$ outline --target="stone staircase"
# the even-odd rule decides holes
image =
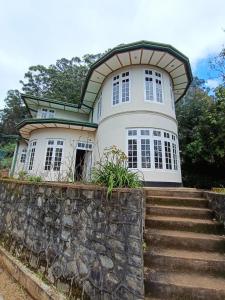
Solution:
[[[194,189],[174,188],[146,188],[146,203],[145,240],[147,247],[144,254],[145,276],[145,299],[178,300],[190,300],[194,299],[209,300],[225,300],[225,240],[223,227],[217,221],[213,220],[213,213],[208,207],[208,200],[204,199],[201,191]]]

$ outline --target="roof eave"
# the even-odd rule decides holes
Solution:
[[[94,123],[85,122],[70,120],[62,119],[58,119],[53,118],[49,119],[26,119],[17,124],[16,127],[18,130],[25,126],[25,125],[34,124],[56,123],[61,124],[83,126],[85,127],[96,128],[98,127],[98,124]]]
[[[137,42],[119,46],[112,49],[96,62],[93,64],[91,66],[86,77],[82,91],[81,98],[81,106],[83,102],[83,101],[89,81],[90,78],[94,70],[106,61],[111,57],[116,54],[125,52],[142,48],[143,49],[150,49],[162,51],[166,51],[182,61],[184,64],[186,71],[187,76],[189,81],[185,90],[182,95],[180,95],[178,99],[175,101],[177,101],[182,97],[183,97],[193,79],[190,63],[188,57],[172,46],[168,44],[158,43],[146,41],[143,41],[145,40]]]

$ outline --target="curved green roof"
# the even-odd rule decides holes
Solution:
[[[81,105],[85,100],[85,96],[87,92],[87,88],[92,75],[95,70],[102,65],[109,61],[112,57],[122,53],[129,52],[140,49],[151,50],[157,52],[166,53],[171,56],[171,62],[175,59],[179,60],[182,65],[184,66],[185,72],[183,75],[186,75],[187,79],[184,86],[180,89],[182,91],[176,100],[179,100],[186,92],[193,78],[192,75],[190,63],[188,58],[182,53],[172,46],[168,44],[159,43],[147,41],[143,40],[143,41],[134,42],[134,43],[120,45],[112,49],[93,64],[91,66],[87,75],[82,91],[81,100]],[[156,64],[159,68],[161,66]],[[115,68],[112,72],[117,70]],[[97,97],[99,89],[96,94]],[[109,76],[107,74],[105,77]],[[141,65],[141,60],[140,63]],[[172,77],[173,80],[173,76]]]
[[[98,124],[94,123],[78,121],[63,119],[52,118],[48,119],[36,119],[32,118],[30,119],[25,119],[18,124],[17,123],[16,127],[19,131],[21,136],[26,139],[27,138],[29,138],[30,134],[33,130],[47,128],[45,127],[57,129],[58,128],[63,128],[72,129],[85,130],[94,131],[98,128]]]

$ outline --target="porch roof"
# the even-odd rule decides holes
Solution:
[[[70,120],[58,119],[54,118],[48,119],[35,119],[31,118],[33,119],[26,119],[19,123],[16,127],[19,131],[22,137],[26,139],[29,139],[30,135],[33,130],[45,128],[61,128],[79,130],[90,131],[95,132],[98,126],[96,123],[85,122]]]

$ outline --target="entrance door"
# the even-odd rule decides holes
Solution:
[[[91,176],[92,156],[93,143],[89,141],[78,141],[76,148],[76,155],[75,166],[74,179],[75,181],[88,180],[86,181],[90,180]]]
[[[76,152],[75,170],[74,176],[74,180],[77,181],[81,181],[83,178],[84,172],[85,158],[86,150],[77,149]]]

